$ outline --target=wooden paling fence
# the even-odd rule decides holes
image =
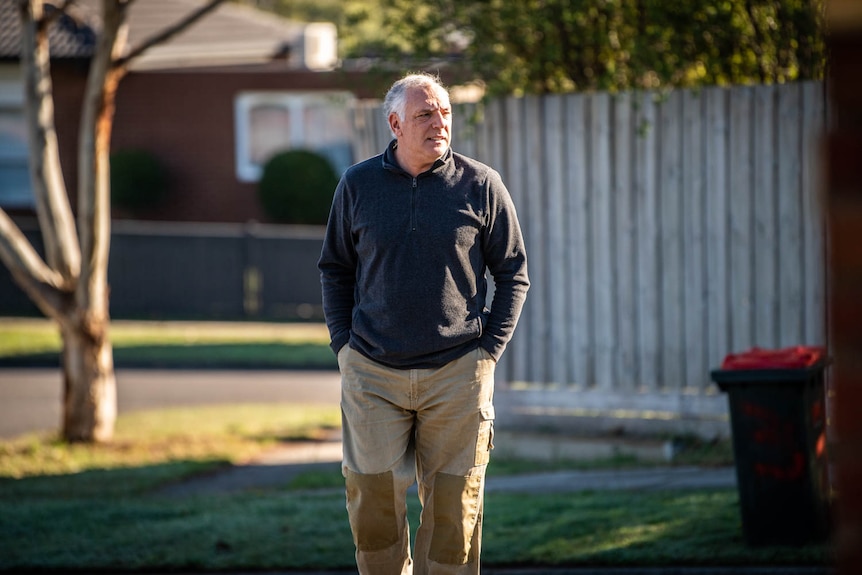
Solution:
[[[825,255],[823,209],[820,204],[819,163],[825,120],[823,83],[810,82],[773,86],[714,88],[692,91],[574,94],[495,99],[486,103],[455,106],[453,148],[488,163],[500,172],[516,203],[527,244],[532,285],[518,330],[499,368],[498,404],[512,422],[544,421],[601,428],[662,428],[702,434],[727,433],[727,401],[710,380],[710,370],[719,366],[725,355],[757,347],[772,348],[825,343]],[[354,111],[356,158],[379,154],[390,138],[380,106],[365,104]]]

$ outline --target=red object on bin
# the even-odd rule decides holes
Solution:
[[[794,346],[781,349],[766,349],[754,347],[745,352],[727,355],[723,361],[721,368],[725,370],[783,369],[802,369],[812,366],[822,359],[825,353],[825,348],[817,346]]]

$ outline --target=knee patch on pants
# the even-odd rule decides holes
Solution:
[[[399,541],[399,531],[395,508],[394,480],[392,470],[379,474],[360,474],[347,469],[345,474],[347,498],[347,508],[356,548],[361,551],[377,551],[389,548]]]
[[[440,473],[435,476],[434,499],[434,527],[429,555],[430,559],[439,563],[461,565],[468,563],[471,558],[471,545],[478,520],[480,502],[479,498],[484,475],[476,475],[465,477]]]

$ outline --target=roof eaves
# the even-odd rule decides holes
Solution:
[[[150,71],[212,66],[230,66],[260,64],[272,61],[277,57],[284,58],[284,49],[277,53],[273,53],[272,46],[268,41],[256,45],[252,43],[215,44],[208,46],[200,45],[188,47],[155,46],[131,62],[130,69],[136,71]]]
[[[168,41],[145,52],[131,63],[134,70],[182,68],[192,66],[257,64],[271,60],[284,60],[301,41],[305,24],[289,20],[248,6],[225,2],[212,13]],[[102,28],[98,0],[76,0],[52,25],[49,32],[51,57],[57,59],[90,59],[94,53],[98,34]],[[192,11],[201,5],[201,0],[148,0],[133,3],[129,16],[130,32],[128,49],[132,49],[151,35],[172,24],[172,20]],[[21,46],[21,25],[17,9],[12,1],[0,0],[0,60],[19,60]],[[48,9],[54,8],[49,0]]]
[[[49,48],[52,59],[89,59],[95,51],[97,35],[96,31],[90,23],[76,10],[71,10],[58,16],[49,28]],[[8,1],[0,1],[0,58],[15,60],[20,60],[22,36],[22,26],[19,13],[13,2]],[[46,3],[46,10],[53,10],[54,6]]]

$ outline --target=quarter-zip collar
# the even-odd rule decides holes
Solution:
[[[399,165],[396,160],[394,151],[397,146],[397,140],[393,139],[382,156],[382,165],[384,169],[402,174],[408,177],[414,178]],[[453,153],[451,147],[448,147],[444,155],[437,159],[429,169],[419,174],[416,178],[422,177],[432,172],[439,170],[442,166],[446,165],[451,161]]]
[[[437,159],[429,169],[415,176],[411,175],[398,164],[395,157],[395,149],[397,146],[397,140],[393,139],[382,156],[382,162],[383,168],[391,172],[402,175],[410,179],[410,232],[416,232],[418,226],[416,211],[417,195],[419,191],[419,179],[440,171],[451,162],[453,151],[448,147],[444,155]]]

